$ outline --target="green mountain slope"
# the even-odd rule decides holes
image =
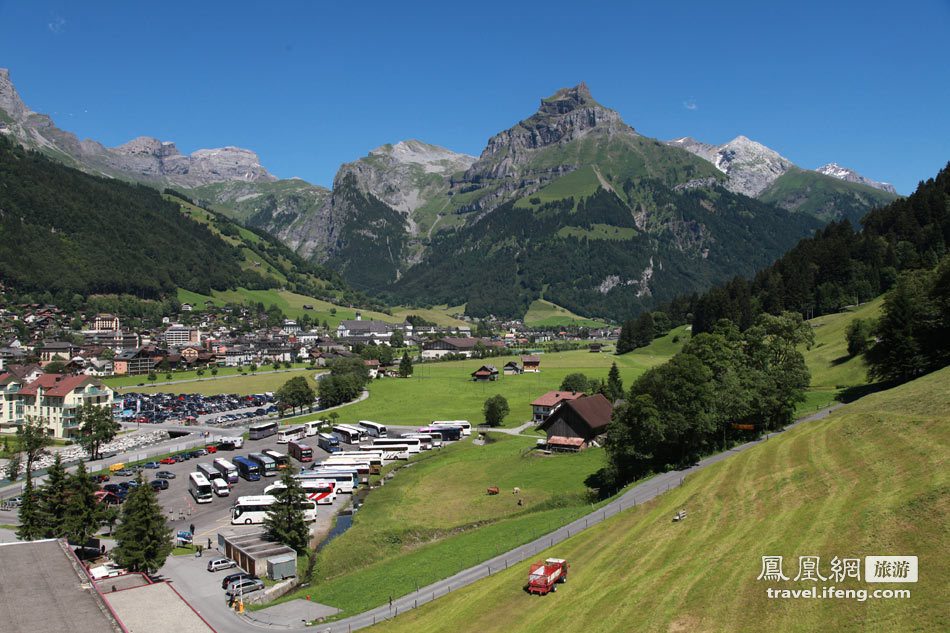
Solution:
[[[810,422],[686,478],[685,484],[645,504],[626,511],[535,557],[565,557],[570,563],[570,580],[555,593],[540,598],[523,592],[530,561],[517,565],[377,627],[386,632],[495,631],[545,632],[566,626],[576,631],[666,633],[670,631],[795,632],[830,631],[848,632],[945,631],[950,626],[944,580],[950,568],[945,546],[950,507],[950,471],[947,466],[950,437],[950,368],[897,388],[867,397],[819,421]],[[883,584],[866,582],[862,565],[861,580],[796,581],[799,556],[820,556],[820,575],[828,578],[832,559],[882,555],[916,555],[920,565],[919,583]],[[910,589],[906,599],[770,599],[767,588],[804,589],[814,585],[857,590]],[[763,556],[783,556],[783,571],[790,581],[772,583],[759,579]],[[686,521],[672,524],[671,517],[683,507],[689,512]]]
[[[900,196],[865,185],[849,182],[808,170],[793,167],[773,183],[758,198],[765,202],[775,204],[785,209],[808,214],[827,221],[845,218],[856,224],[870,209],[883,206],[897,199]]]

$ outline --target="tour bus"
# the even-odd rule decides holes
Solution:
[[[278,433],[278,422],[274,421],[251,424],[248,428],[249,438],[251,440],[255,440],[262,439]]]
[[[357,444],[360,440],[363,434],[361,430],[355,428],[347,425],[338,425],[333,427],[332,428],[332,433],[337,436],[340,441],[341,442],[349,444]]]
[[[318,505],[323,504],[323,505],[332,504],[336,495],[335,491],[337,482],[332,480],[324,479],[309,479],[297,481],[309,499],[314,500]],[[280,482],[276,482],[265,488],[264,494],[273,494],[274,491],[285,488],[284,484]]]
[[[406,460],[409,456],[409,447],[405,444],[385,446],[373,446],[369,445],[361,446],[359,452],[379,453],[382,459],[387,461],[398,460]]]
[[[318,447],[328,453],[334,453],[341,450],[339,438],[334,435],[327,433],[320,433],[316,436]]]
[[[400,437],[410,439],[416,439],[420,440],[420,446],[421,450],[431,450],[433,447],[433,442],[431,437],[429,434],[417,433],[405,433]]]
[[[443,441],[457,441],[461,439],[463,431],[461,427],[451,426],[434,427],[430,426],[420,428],[418,432],[425,433],[430,433],[437,432],[441,434]]]
[[[334,456],[326,459],[320,463],[320,467],[325,468],[339,467],[354,468],[362,475],[380,474],[380,466],[374,466],[369,458],[349,457],[340,457]]]
[[[332,481],[336,484],[335,493],[352,493],[359,483],[359,475],[355,470],[329,469],[319,469],[315,470],[305,470],[293,477],[302,483],[309,480],[321,480]]]
[[[288,454],[299,462],[313,462],[313,449],[308,445],[298,442],[290,442],[288,445]]]
[[[268,449],[263,451],[264,455],[271,458],[276,462],[276,466],[278,470],[286,468],[290,466],[289,456],[287,454],[277,451]]]
[[[202,463],[197,465],[197,471],[204,475],[210,482],[219,478],[224,479],[224,475],[211,464]]]
[[[277,472],[277,464],[275,460],[264,454],[255,452],[248,455],[247,459],[254,463],[258,466],[259,472],[262,476],[269,477],[276,476]]]
[[[295,441],[301,439],[306,436],[306,427],[302,425],[295,426],[283,429],[278,432],[277,443],[287,443],[291,441]]]
[[[378,450],[373,451],[368,450],[364,451],[348,451],[335,453],[329,457],[342,457],[368,460],[371,465],[382,466],[384,461],[384,451]]]
[[[421,452],[421,441],[417,438],[412,438],[400,437],[398,438],[380,438],[372,441],[371,446],[375,448],[380,447],[384,448],[388,446],[401,445],[407,445],[409,452],[415,454]]]
[[[440,427],[458,427],[462,429],[462,436],[471,436],[471,424],[465,420],[456,420],[454,421],[434,421],[428,426],[437,428]]]
[[[240,476],[249,481],[258,481],[261,477],[258,465],[245,457],[239,456],[234,458],[234,462]]]
[[[252,496],[239,497],[231,508],[231,523],[236,525],[243,524],[258,524],[263,523],[270,508],[277,500],[273,495],[256,495]],[[317,513],[316,502],[308,498],[301,504],[304,514],[304,520],[310,522],[315,521]]]
[[[211,484],[207,478],[201,472],[194,472],[189,474],[189,491],[197,503],[210,503],[213,499],[213,493]]]
[[[316,436],[319,432],[319,430],[323,423],[319,420],[315,420],[304,423],[306,430],[305,436],[309,437]]]
[[[369,421],[361,420],[358,425],[369,437],[378,438],[387,437],[387,429],[385,425]]]
[[[420,432],[403,434],[406,437],[417,437],[424,440],[428,438],[432,448],[441,448],[443,444],[443,441],[441,433],[433,431],[428,432]]]
[[[222,476],[227,482],[232,484],[237,483],[239,474],[236,466],[231,462],[223,458],[217,458],[213,460],[213,466]]]

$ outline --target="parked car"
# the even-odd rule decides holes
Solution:
[[[123,488],[118,484],[106,484],[102,489],[108,492],[117,493]]]
[[[165,470],[161,470],[156,473],[156,477],[162,479],[175,479],[176,477],[175,473]]]
[[[145,469],[156,469],[160,468],[160,466],[157,462],[151,461],[147,462],[142,465]]]
[[[235,582],[241,580],[254,577],[245,572],[241,571],[242,572],[233,573],[226,576],[224,578],[221,585],[222,589],[227,589],[230,584]]]
[[[235,445],[230,442],[222,442],[216,445],[216,449],[219,451],[231,451],[235,450]]]
[[[165,464],[169,465],[172,464],[177,463],[177,460],[173,457],[167,457],[159,461],[161,464]]]
[[[209,453],[216,453],[218,448],[214,445],[209,445],[205,447],[205,450]]]
[[[135,473],[132,469],[123,468],[118,470],[114,471],[113,475],[124,477],[129,477],[134,475]]]
[[[246,594],[263,589],[265,585],[262,580],[251,578],[244,578],[246,579],[239,580],[228,585],[226,592],[229,597]]]
[[[155,491],[164,490],[168,488],[170,483],[165,479],[155,479],[150,482],[151,489]]]
[[[16,507],[20,507],[22,504],[22,496],[18,496],[6,500],[5,502],[11,506]]]
[[[212,486],[213,490],[217,496],[221,497],[225,496],[229,496],[230,492],[230,487],[229,483],[222,478],[217,478],[212,480]]]
[[[215,558],[208,562],[207,568],[209,572],[214,572],[225,569],[236,567],[236,562],[228,558]]]
[[[109,481],[110,479],[109,475],[103,474],[93,474],[89,476],[89,480],[95,483],[100,484],[104,483]]]

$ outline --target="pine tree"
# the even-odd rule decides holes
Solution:
[[[400,377],[408,377],[412,375],[413,371],[413,366],[410,358],[408,352],[404,352],[404,353],[400,362],[398,372]]]
[[[53,465],[48,469],[46,484],[39,490],[39,510],[43,523],[44,537],[49,538],[60,538],[66,536],[67,507],[68,489],[66,472],[58,452],[54,458]]]
[[[608,374],[606,389],[606,396],[611,402],[615,402],[623,397],[623,384],[616,363],[614,362]]]
[[[31,475],[27,471],[27,476],[22,495],[22,501],[19,511],[19,515],[20,525],[16,533],[18,538],[22,540],[31,541],[44,537],[43,519],[39,511],[37,493],[33,485]]]
[[[281,482],[284,487],[273,492],[276,501],[267,514],[264,522],[269,538],[282,543],[301,553],[306,550],[309,538],[309,531],[305,522],[302,504],[306,498],[304,490],[293,476],[292,468],[287,468],[282,471]]]
[[[102,516],[102,505],[97,501],[95,494],[97,487],[90,479],[84,462],[80,461],[75,473],[70,475],[67,482],[68,492],[68,498],[66,508],[65,536],[76,544],[84,544],[100,527]]]
[[[120,525],[115,531],[117,546],[112,550],[116,562],[132,571],[149,572],[159,569],[173,549],[171,530],[165,520],[164,512],[156,499],[155,492],[145,483],[140,475],[138,479],[139,485],[133,488],[123,506],[120,518]]]

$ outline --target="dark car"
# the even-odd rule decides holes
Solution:
[[[147,462],[142,465],[145,469],[156,469],[160,468],[160,466],[157,462],[151,461]]]
[[[217,451],[231,451],[235,450],[235,444],[228,442],[221,442],[216,445]]]
[[[104,491],[115,493],[118,493],[122,488],[120,484],[106,484],[103,488]]]
[[[93,474],[89,476],[89,480],[93,482],[99,484],[109,481],[110,479],[109,475],[103,474]]]
[[[228,585],[234,582],[248,578],[253,578],[253,576],[247,573],[242,571],[243,572],[233,573],[228,575],[223,578],[222,583],[222,589],[226,589]]]
[[[156,491],[163,490],[167,489],[169,485],[168,481],[165,479],[155,479],[150,482],[151,489]]]
[[[176,477],[175,473],[165,470],[156,472],[156,477],[162,479],[175,479]]]

